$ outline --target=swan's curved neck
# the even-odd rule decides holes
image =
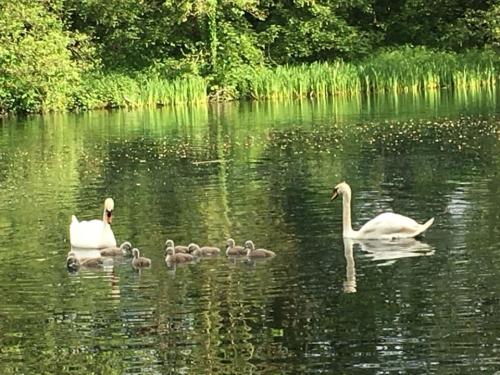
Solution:
[[[343,237],[347,238],[351,238],[355,237],[355,231],[353,231],[351,221],[351,192],[347,192],[343,194]]]

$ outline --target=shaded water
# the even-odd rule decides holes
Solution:
[[[467,373],[500,371],[500,270],[500,127],[497,96],[491,93],[446,95],[437,93],[423,97],[404,96],[308,103],[225,105],[206,108],[128,112],[101,112],[4,120],[0,128],[0,373],[367,373]],[[72,213],[81,219],[100,218],[105,196],[115,198],[114,232],[118,241],[129,240],[154,262],[150,270],[134,271],[128,258],[116,259],[112,269],[68,272],[64,263],[69,250],[68,225]],[[356,242],[342,241],[341,202],[330,202],[331,186],[345,178],[353,188],[353,224],[355,228],[382,211],[393,210],[422,222],[433,216],[436,221],[422,240],[403,243]],[[168,237],[183,245],[191,241],[222,246],[230,235],[240,244],[247,239],[277,252],[276,258],[254,263],[218,257],[171,269],[163,262],[163,244]]]

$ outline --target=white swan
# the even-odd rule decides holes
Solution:
[[[99,249],[117,246],[116,240],[110,225],[112,221],[112,215],[114,207],[114,202],[112,198],[107,198],[104,203],[103,219],[101,220],[79,221],[73,214],[70,226],[70,241],[72,247],[81,248],[86,248]]]
[[[354,239],[384,239],[407,238],[415,237],[421,234],[432,225],[434,218],[429,219],[426,223],[420,224],[411,218],[390,212],[382,213],[366,223],[357,231],[353,230],[351,224],[351,187],[345,182],[341,182],[333,188],[333,193],[331,199],[333,200],[339,195],[343,195],[343,237]]]

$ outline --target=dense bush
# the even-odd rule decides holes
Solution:
[[[500,47],[499,6],[494,0],[484,2],[448,0],[441,2],[414,0],[391,2],[376,0],[261,1],[251,0],[164,1],[144,0],[2,0],[0,4],[0,112],[39,112],[59,110],[172,105],[179,103],[247,98],[260,99],[322,96],[354,93],[429,89],[439,87],[468,87],[494,84],[498,76],[498,54],[495,49]]]
[[[67,109],[74,86],[78,86],[81,72],[85,67],[83,60],[79,62],[72,60],[71,45],[75,39],[71,38],[68,32],[64,31],[62,22],[38,2],[30,2],[5,0],[0,3],[0,112],[15,111],[35,112]]]

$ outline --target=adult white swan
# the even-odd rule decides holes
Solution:
[[[357,231],[353,230],[351,224],[351,188],[346,182],[342,182],[334,187],[331,199],[334,200],[339,195],[343,195],[343,237],[354,239],[384,239],[407,238],[415,237],[421,234],[432,225],[434,218],[429,219],[426,223],[420,224],[411,218],[390,212],[382,213],[366,223]]]
[[[114,207],[114,202],[112,198],[107,198],[104,203],[104,209],[102,221],[97,219],[88,221],[79,221],[73,214],[70,226],[70,240],[72,247],[81,248],[86,248],[99,249],[111,247],[116,247],[116,240],[110,225],[112,221],[112,215]]]

